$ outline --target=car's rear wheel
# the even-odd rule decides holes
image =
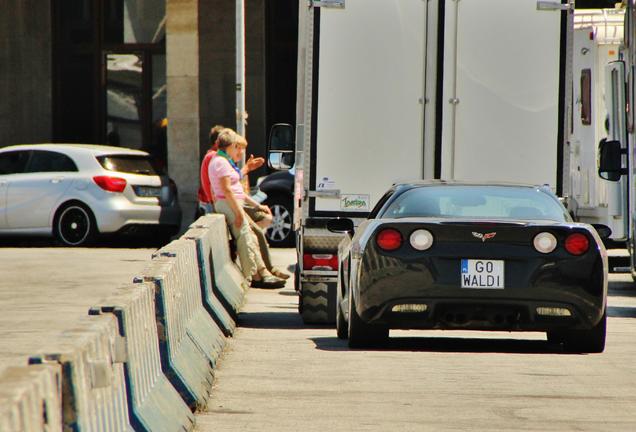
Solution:
[[[361,319],[356,310],[355,300],[350,293],[349,300],[349,310],[348,331],[349,347],[354,348],[359,348],[371,346],[376,346],[386,342],[389,336],[389,330],[387,326],[375,324],[368,324]]]
[[[343,311],[342,310],[342,306],[340,302],[338,302],[336,312],[336,323],[337,337],[344,340],[348,338],[348,324],[344,317]]]
[[[591,329],[587,330],[561,330],[548,332],[547,336],[550,343],[563,343],[565,351],[576,353],[600,353],[604,351],[606,339],[606,331],[607,311],[605,311],[599,323]]]
[[[89,208],[84,204],[76,202],[67,204],[60,208],[55,215],[53,229],[54,235],[58,242],[66,246],[79,246],[87,244],[93,240],[97,232],[96,222],[93,214]]]
[[[294,245],[293,218],[293,201],[289,198],[282,195],[272,195],[263,203],[270,207],[273,218],[272,224],[267,230],[266,235],[271,246],[280,247],[289,247]]]

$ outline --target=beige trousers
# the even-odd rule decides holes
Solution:
[[[225,215],[227,223],[236,242],[237,250],[243,275],[250,282],[253,276],[259,269],[266,268],[259,249],[258,241],[249,224],[249,218],[242,208],[243,204],[242,200],[237,200],[239,207],[243,213],[243,223],[239,229],[234,225],[235,216],[227,200],[223,199],[215,200],[214,205],[216,212]]]

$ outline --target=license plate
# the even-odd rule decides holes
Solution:
[[[137,196],[144,197],[157,197],[157,198],[161,196],[161,187],[143,186],[139,186],[135,187],[135,192]]]
[[[461,259],[461,288],[468,288],[500,289],[504,288],[504,260],[485,260]]]

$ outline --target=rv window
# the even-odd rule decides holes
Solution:
[[[580,91],[581,99],[581,120],[583,125],[591,125],[592,114],[591,99],[591,69],[585,69],[581,71]]]

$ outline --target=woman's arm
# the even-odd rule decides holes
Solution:
[[[228,201],[229,205],[233,212],[235,217],[234,225],[238,229],[242,226],[243,222],[243,214],[240,208],[236,198],[231,188],[231,181],[229,176],[225,176],[220,179],[220,185],[223,191],[226,200]]]
[[[270,214],[271,214],[271,211],[268,206],[260,204],[253,199],[248,195],[246,193],[245,197],[245,201],[251,206],[257,208]]]

